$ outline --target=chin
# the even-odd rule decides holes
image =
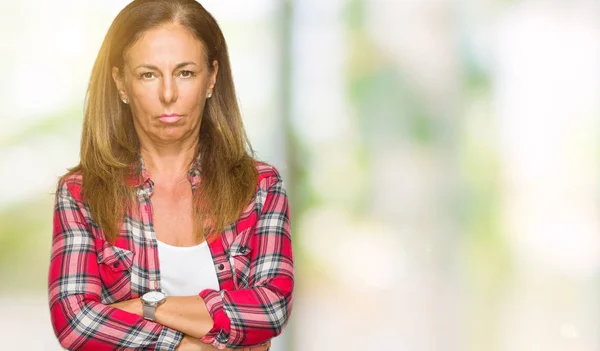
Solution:
[[[165,142],[176,142],[181,141],[185,139],[190,136],[189,130],[190,131],[189,127],[184,125],[179,126],[170,126],[167,128],[163,128],[155,134],[155,139]]]

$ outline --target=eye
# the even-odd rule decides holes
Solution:
[[[187,70],[185,70],[180,72],[180,76],[183,78],[190,78],[194,76],[195,76],[195,72]]]
[[[155,77],[155,76],[153,72],[145,72],[141,74],[140,73],[140,78],[145,79],[151,79]]]

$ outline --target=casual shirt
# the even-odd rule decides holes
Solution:
[[[130,313],[108,306],[115,302],[137,298],[149,291],[161,289],[157,243],[153,226],[153,211],[150,198],[155,186],[143,166],[139,176],[133,178],[138,210],[127,212],[115,243],[108,243],[101,227],[94,222],[88,204],[82,199],[82,175],[74,174],[62,179],[58,184],[54,214],[52,248],[49,272],[49,303],[53,328],[62,346],[71,350],[174,350],[183,337],[182,333]],[[294,274],[288,203],[281,177],[274,167],[257,162],[258,182],[255,195],[237,220],[226,228],[217,239],[209,243],[220,290],[208,289],[198,292],[203,299],[214,322],[213,328],[201,340],[218,348],[237,348],[261,344],[281,333],[291,313]],[[192,189],[196,189],[201,179],[201,172],[197,161],[188,173]]]

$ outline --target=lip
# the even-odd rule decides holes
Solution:
[[[164,114],[160,116],[159,115],[159,120],[165,123],[174,123],[180,120],[182,117],[181,115],[174,113],[170,114]]]

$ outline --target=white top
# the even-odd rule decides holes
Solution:
[[[189,247],[178,247],[169,245],[157,240],[162,290],[167,296],[192,296],[197,295],[203,290],[208,288],[216,290],[220,290],[214,263],[208,245],[206,241],[198,245]]]

